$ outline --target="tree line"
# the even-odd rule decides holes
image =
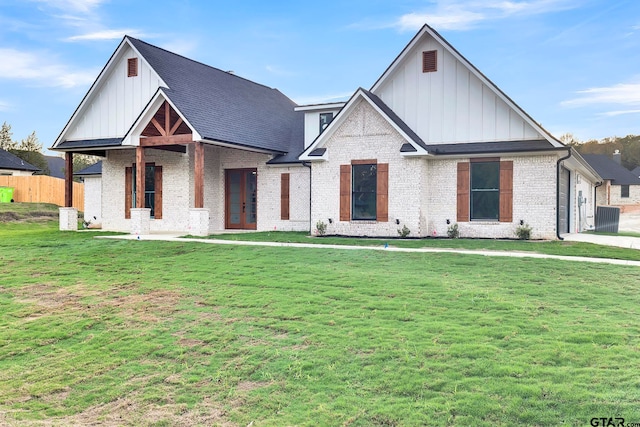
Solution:
[[[621,165],[630,170],[640,165],[640,135],[629,135],[622,137],[608,137],[598,140],[593,139],[585,141],[580,141],[571,134],[568,133],[561,136],[560,140],[567,145],[575,148],[581,154],[602,154],[611,157],[616,150],[619,150],[621,157]]]
[[[19,141],[13,140],[13,134],[11,130],[11,125],[5,121],[0,129],[0,148],[9,152],[20,158],[26,162],[41,170],[36,175],[51,175],[46,157],[42,152],[43,146],[38,139],[35,130],[26,138]],[[94,156],[75,154],[73,158],[73,171],[77,172],[97,162],[98,158]]]

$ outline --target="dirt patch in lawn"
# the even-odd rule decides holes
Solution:
[[[33,304],[38,307],[24,319],[28,321],[37,319],[45,315],[67,310],[85,311],[95,313],[103,310],[110,311],[117,310],[126,318],[144,322],[156,322],[176,312],[181,296],[177,291],[156,290],[145,293],[134,293],[112,297],[110,294],[134,291],[133,287],[129,289],[113,289],[102,291],[91,290],[82,286],[70,287],[56,287],[45,284],[35,284],[15,290],[19,302]],[[85,298],[95,297],[101,303],[95,304],[87,303]]]
[[[0,424],[10,426],[44,427],[65,426],[103,426],[107,427],[124,426],[147,426],[160,425],[181,426],[185,427],[211,425],[229,427],[237,425],[227,420],[227,411],[210,398],[206,398],[200,403],[189,409],[185,404],[148,405],[142,404],[138,401],[137,396],[133,395],[107,403],[91,407],[78,414],[65,417],[56,417],[40,421],[12,421],[0,412]]]

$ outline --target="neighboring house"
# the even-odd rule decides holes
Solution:
[[[64,172],[65,168],[64,158],[56,156],[45,156],[47,163],[49,171],[49,176],[65,179],[65,176]]]
[[[622,166],[620,160],[620,153],[616,151],[611,159],[608,155],[594,154],[584,154],[583,156],[587,161],[598,173],[604,180],[603,184],[597,188],[597,205],[611,205],[618,206],[640,204],[640,177]]]
[[[84,184],[84,203],[85,209],[83,218],[86,223],[90,223],[94,226],[101,225],[102,221],[102,160],[78,172],[74,173],[74,177],[80,177]]]
[[[0,148],[0,176],[29,176],[40,170],[36,167],[7,151]]]
[[[583,229],[578,218],[578,193],[593,195],[600,176],[573,150],[554,138],[481,73],[430,27],[424,26],[370,89],[358,89],[346,103],[298,106],[278,91],[125,36],[52,147],[66,153],[68,163],[73,152],[102,156],[101,211],[103,229],[134,232],[175,231],[201,235],[224,229],[283,230],[316,230],[316,224],[327,224],[327,233],[360,236],[396,236],[405,225],[413,236],[442,236],[456,222],[463,237],[511,238],[522,222],[533,226],[533,238],[550,238]],[[580,205],[595,211],[593,196]]]

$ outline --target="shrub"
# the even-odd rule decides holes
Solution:
[[[454,223],[447,228],[447,235],[449,238],[456,239],[460,237],[459,234],[458,224],[456,223]]]
[[[531,238],[532,227],[531,227],[527,224],[525,223],[517,227],[515,233],[518,239],[523,240],[530,240]]]
[[[410,234],[410,230],[405,224],[402,229],[398,229],[397,231],[400,237],[401,238],[405,238]]]
[[[327,228],[327,224],[324,222],[320,220],[316,223],[316,234],[320,236],[324,236],[326,234]]]

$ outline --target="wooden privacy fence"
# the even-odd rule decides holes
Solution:
[[[13,198],[15,202],[44,203],[51,203],[60,206],[64,206],[65,196],[64,179],[41,175],[36,175],[32,176],[0,176],[0,186],[9,187],[14,187]],[[73,206],[80,211],[84,211],[84,184],[73,182]]]

